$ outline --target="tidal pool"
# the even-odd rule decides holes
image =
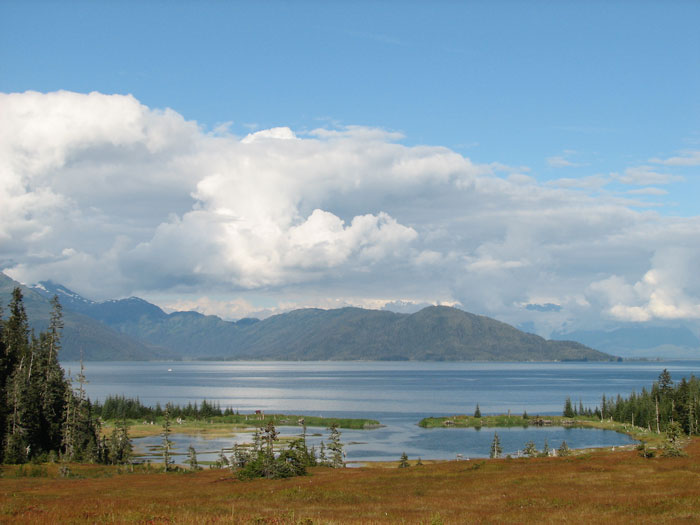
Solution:
[[[628,436],[612,431],[586,428],[542,427],[476,428],[441,428],[427,429],[419,427],[416,423],[397,418],[386,422],[386,426],[369,430],[341,430],[341,439],[345,446],[346,458],[350,465],[370,461],[396,461],[404,451],[410,459],[439,460],[488,457],[494,432],[498,433],[504,455],[509,454],[514,455],[523,450],[527,441],[533,441],[540,451],[546,440],[550,449],[559,447],[564,440],[570,448],[612,447],[637,443]],[[240,444],[252,441],[252,432],[239,432],[232,436],[208,438],[203,435],[172,434],[170,440],[174,443],[175,463],[184,464],[188,448],[191,444],[197,452],[198,461],[216,461],[222,449],[229,455],[234,443]],[[162,444],[162,436],[152,436],[133,440],[137,452],[145,454],[141,459],[159,462],[163,459],[158,447]],[[308,427],[307,432],[307,444],[318,449],[322,440],[328,441],[328,430]],[[277,427],[281,437],[300,436],[300,427]]]

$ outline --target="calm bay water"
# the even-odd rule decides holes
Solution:
[[[88,394],[92,400],[102,400],[112,393],[138,398],[145,404],[166,403],[184,404],[205,399],[242,412],[263,411],[343,417],[365,417],[379,420],[386,427],[367,431],[342,431],[349,461],[395,460],[404,450],[410,457],[428,459],[453,459],[458,453],[468,457],[487,457],[494,430],[454,429],[420,429],[416,424],[422,417],[472,413],[478,402],[483,413],[499,413],[560,414],[567,396],[588,406],[599,405],[603,393],[608,397],[648,388],[665,367],[675,379],[700,374],[700,361],[596,363],[483,363],[461,362],[325,362],[89,362],[85,364]],[[610,432],[583,429],[529,428],[498,429],[505,453],[514,453],[531,439],[541,448],[546,437],[550,447],[558,447],[563,439],[573,448],[620,445],[632,442],[626,436]],[[184,449],[192,442],[198,451],[217,451],[249,436],[244,434],[233,438],[206,440],[183,436],[177,437],[177,444]],[[159,443],[160,437],[135,441],[141,447]],[[79,363],[65,362],[62,366],[75,374],[79,369]],[[284,434],[296,434],[299,428],[282,428]]]

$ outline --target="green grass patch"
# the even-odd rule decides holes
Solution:
[[[236,430],[244,430],[264,426],[271,422],[276,426],[302,426],[302,420],[307,427],[327,428],[334,424],[343,429],[352,429],[359,430],[377,428],[382,426],[379,421],[371,419],[354,418],[331,418],[299,415],[277,414],[267,414],[262,417],[254,414],[233,414],[222,416],[213,416],[205,419],[185,418],[179,423],[171,420],[171,428],[174,433],[195,434],[225,435],[229,435]],[[151,420],[133,419],[127,420],[129,427],[129,434],[132,438],[159,435],[162,431],[163,417],[156,417]],[[106,420],[102,427],[103,434],[109,435],[117,422],[116,420]]]
[[[441,428],[445,427],[466,428],[497,427],[525,427],[534,424],[534,418],[524,418],[519,415],[513,415],[501,414],[499,415],[477,417],[464,415],[458,415],[447,417],[430,417],[422,419],[418,425],[424,428]]]

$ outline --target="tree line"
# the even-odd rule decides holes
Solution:
[[[66,377],[58,361],[63,325],[62,306],[55,295],[51,302],[52,308],[48,329],[37,335],[30,329],[20,287],[13,290],[6,321],[0,306],[0,401],[0,462],[14,464],[32,461],[47,461],[115,463],[125,461],[131,453],[126,425],[118,425],[110,437],[101,437],[99,415],[94,406],[87,397],[85,390],[86,379],[82,367],[75,380]]]
[[[677,428],[687,435],[700,435],[699,415],[700,407],[700,380],[692,374],[689,379],[684,378],[674,383],[668,370],[664,369],[649,390],[643,387],[641,393],[633,392],[626,398],[618,394],[616,398],[607,398],[603,394],[600,406],[592,410],[580,404],[578,411],[572,404],[570,398],[566,400],[563,413],[564,417],[576,417],[577,415],[594,416],[602,420],[607,419],[640,427],[659,433],[671,431],[676,432]]]
[[[96,402],[93,406],[96,413],[104,420],[114,420],[133,419],[152,420],[164,418],[167,410],[169,418],[183,418],[206,419],[214,417],[235,415],[234,411],[229,407],[222,409],[220,404],[203,400],[201,404],[189,402],[186,406],[175,405],[170,403],[164,408],[157,402],[155,407],[143,405],[138,398],[128,398],[122,395],[108,395],[102,403]]]

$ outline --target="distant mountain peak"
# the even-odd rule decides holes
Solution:
[[[29,287],[47,297],[53,297],[54,295],[58,296],[62,303],[66,302],[73,303],[95,304],[95,301],[90,300],[60,284],[55,283],[49,280],[50,281],[42,281]]]

